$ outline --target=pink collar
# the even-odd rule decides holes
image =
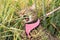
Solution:
[[[29,35],[30,31],[37,27],[40,23],[40,20],[38,18],[37,22],[30,24],[25,24],[25,29],[26,33],[28,36],[29,38]]]

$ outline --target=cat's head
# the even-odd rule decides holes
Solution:
[[[37,20],[37,14],[35,8],[35,4],[33,4],[33,5],[27,8],[20,11],[19,16],[25,18],[22,20],[26,23],[30,23],[33,22]]]

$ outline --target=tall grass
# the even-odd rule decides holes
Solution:
[[[44,24],[44,27],[48,28],[48,30],[50,30],[49,32],[51,32],[52,34],[55,34],[55,32],[59,34],[57,34],[60,37],[60,32],[59,31],[58,32],[55,30],[54,25],[59,29],[60,28],[60,19],[59,19],[60,18],[60,10],[57,11],[56,12],[54,12],[55,14],[52,14],[52,16],[50,15],[48,19],[47,20],[45,16],[47,12],[49,12],[56,8],[60,6],[60,0],[47,1],[47,0],[45,1],[45,0],[0,0],[0,40],[5,40],[6,39],[6,37],[13,37],[13,40],[21,40],[20,34],[21,34],[21,32],[23,32],[25,30],[23,29],[24,27],[23,27],[23,24],[21,22],[22,21],[22,18],[20,18],[17,14],[17,12],[29,6],[31,6],[34,3],[36,4],[36,10],[37,10],[37,13],[39,17],[44,16],[43,20],[45,21],[42,24]],[[49,2],[47,3],[47,2]],[[55,24],[53,25],[53,24]],[[8,40],[9,40],[9,39]]]
[[[21,30],[16,28],[17,27],[19,26],[17,26],[20,21],[20,18],[19,20],[17,15],[16,17],[15,11],[17,11],[17,8],[18,2],[10,0],[1,0],[0,3],[1,1],[0,5],[1,3],[0,7],[1,5],[0,14],[0,37],[1,35],[0,39],[2,40],[5,40],[7,38],[5,37],[13,36],[13,40],[17,40],[17,38],[20,40],[20,39],[19,35]],[[18,20],[15,20],[16,19]],[[15,23],[14,24],[14,22],[15,22]],[[18,31],[19,31],[19,32],[18,33]],[[11,33],[11,34],[10,35],[10,33]],[[3,35],[2,36],[2,34],[3,34]],[[8,40],[9,40],[9,39],[8,38]]]

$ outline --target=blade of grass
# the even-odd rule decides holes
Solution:
[[[44,18],[43,19],[44,22],[43,23],[44,27],[47,27],[46,22],[46,16],[45,5],[45,0],[42,0],[42,10]]]

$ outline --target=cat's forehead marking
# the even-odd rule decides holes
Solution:
[[[23,14],[25,13],[26,9],[24,9],[20,11],[20,14],[24,15]]]

